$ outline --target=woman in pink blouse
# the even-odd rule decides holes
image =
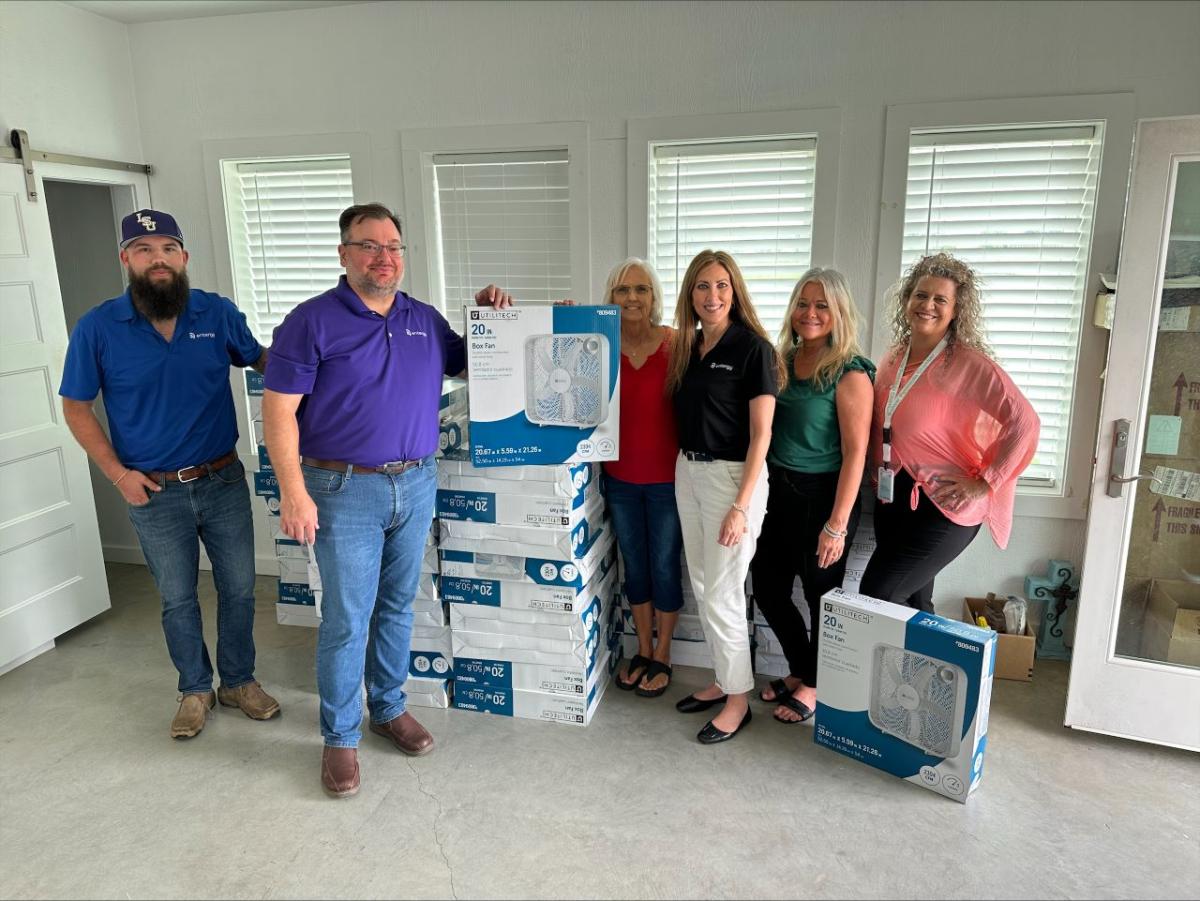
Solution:
[[[895,342],[877,373],[870,448],[871,473],[877,496],[874,518],[877,547],[862,577],[861,593],[931,612],[934,577],[969,545],[985,521],[998,547],[1006,547],[1011,527],[1016,481],[1036,452],[1040,422],[1030,403],[991,356],[982,332],[981,307],[976,274],[969,266],[946,253],[923,257],[908,271],[894,298],[893,327]]]

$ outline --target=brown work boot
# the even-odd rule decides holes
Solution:
[[[399,750],[411,756],[421,756],[433,750],[433,737],[410,713],[406,712],[385,723],[370,722],[370,731],[391,740]]]
[[[326,793],[335,798],[343,798],[352,796],[358,792],[360,785],[360,772],[358,764],[356,748],[347,748],[326,746],[323,750],[321,768],[321,782]]]
[[[258,720],[267,720],[279,714],[280,707],[277,701],[265,692],[257,681],[252,681],[230,689],[222,685],[218,688],[217,698],[223,706],[240,708],[248,717]]]
[[[216,700],[212,691],[201,693],[189,693],[181,696],[179,708],[171,724],[170,733],[171,737],[178,739],[195,737],[204,727],[207,714],[215,705]]]

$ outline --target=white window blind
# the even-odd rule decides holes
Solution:
[[[447,154],[434,154],[433,165],[442,295],[451,322],[458,321],[458,311],[487,283],[497,283],[522,303],[555,301],[569,296],[571,281],[568,160],[566,149]]]
[[[909,153],[903,246],[903,268],[929,253],[948,251],[971,265],[983,279],[982,296],[987,337],[999,361],[1037,410],[1042,423],[1037,453],[1021,479],[1022,484],[1051,487],[1063,484],[1075,384],[1080,325],[1084,307],[1102,141],[1100,125],[1013,129],[1003,128],[912,134]]]
[[[342,211],[354,203],[349,156],[314,159],[224,161],[224,189],[236,299],[260,341],[269,345],[274,329],[294,306],[334,286],[342,272],[336,247],[339,243],[338,218]]]
[[[665,298],[665,319],[672,318],[680,283],[695,253],[707,248],[729,251],[739,265],[758,314],[771,339],[778,333],[794,283],[811,264],[816,146],[815,137],[763,138],[704,143],[652,145],[648,177],[648,257],[662,280]]]

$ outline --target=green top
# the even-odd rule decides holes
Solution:
[[[793,357],[787,359],[789,377],[787,385],[777,397],[772,429],[772,438],[767,458],[769,463],[804,473],[821,473],[839,470],[842,463],[841,438],[835,400],[836,384],[847,371],[863,371],[874,382],[876,366],[863,356],[856,356],[847,362],[837,380],[823,390],[816,390],[811,379],[797,379],[794,374]]]

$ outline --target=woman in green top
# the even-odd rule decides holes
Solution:
[[[799,279],[792,293],[779,340],[779,350],[787,365],[790,379],[777,400],[768,455],[769,493],[767,510],[751,570],[754,598],[786,653],[791,675],[773,681],[759,698],[777,704],[773,717],[782,723],[798,723],[811,718],[815,710],[819,600],[825,592],[842,584],[846,566],[846,548],[853,539],[860,513],[860,493],[872,415],[875,365],[861,355],[857,340],[858,314],[843,275],[833,269],[812,268]],[[791,599],[795,577],[799,576],[810,611],[811,636]]]

